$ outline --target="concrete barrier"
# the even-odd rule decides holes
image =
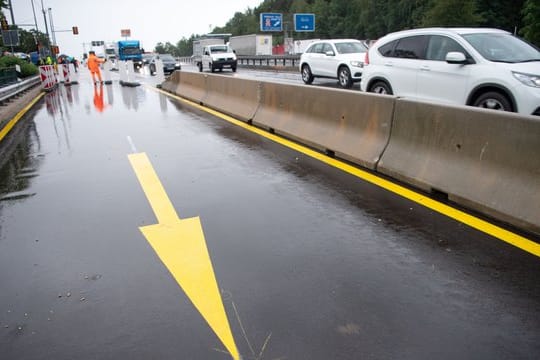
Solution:
[[[369,168],[373,170],[386,145],[389,138],[395,98],[342,90],[324,88],[263,82],[261,86],[261,101],[260,106],[253,119],[253,124],[273,131],[328,153],[332,153],[341,158]]]
[[[166,91],[172,93],[176,94],[177,87],[179,86],[180,81],[181,71],[174,71],[168,79],[161,84],[161,88]]]
[[[448,194],[450,200],[530,231],[540,233],[540,122],[537,118],[521,116],[511,113],[490,111],[467,107],[444,106],[399,99],[396,103],[395,113],[390,141],[377,167],[377,171],[427,190],[434,190]]]
[[[179,85],[174,92],[178,95],[198,103],[202,103],[202,101],[206,96],[207,91],[206,84],[206,74],[202,74],[189,72],[181,72],[180,77]]]
[[[243,79],[227,76],[207,74],[206,77],[206,85],[207,93],[202,101],[204,105],[242,120],[247,121],[252,120],[259,105],[259,93],[261,82],[253,80]]]

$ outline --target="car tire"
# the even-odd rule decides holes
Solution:
[[[232,71],[235,72],[237,71],[237,68],[236,67],[232,67]]]
[[[352,78],[350,70],[347,66],[341,66],[338,70],[338,78],[340,86],[347,89],[351,88],[353,84]]]
[[[215,71],[215,69],[212,63],[210,63],[209,66],[212,73],[216,72]]]
[[[368,92],[376,93],[380,94],[393,95],[393,92],[390,86],[384,81],[376,81],[376,82],[372,84],[368,90]]]
[[[303,82],[308,85],[312,83],[314,79],[314,77],[309,66],[310,65],[304,64],[302,67],[301,74]]]
[[[489,109],[496,110],[507,111],[511,112],[514,111],[511,102],[506,95],[499,92],[493,91],[488,92],[484,93],[477,97],[473,103],[473,106]]]
[[[200,72],[204,71],[203,70],[203,67],[202,62],[198,64],[199,73]]]
[[[153,76],[155,74],[155,70],[151,65],[149,71],[150,69],[150,75]]]

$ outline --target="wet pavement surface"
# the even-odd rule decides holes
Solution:
[[[128,153],[145,151],[180,219],[199,216],[230,327],[242,359],[539,359],[540,355],[540,261],[536,257],[276,143],[150,89],[154,79],[142,74],[138,80],[151,85],[124,89],[117,83],[94,88],[86,74],[81,75],[80,84],[47,94],[0,145],[0,359],[231,359],[224,347],[138,229],[158,222],[129,162]]]

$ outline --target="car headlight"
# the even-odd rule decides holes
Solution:
[[[539,75],[535,75],[516,72],[512,72],[514,77],[525,85],[533,87],[540,87],[540,77]]]
[[[352,61],[350,62],[351,66],[358,67],[363,67],[364,63],[361,61]]]

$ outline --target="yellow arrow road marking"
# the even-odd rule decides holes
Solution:
[[[145,153],[129,154],[129,160],[158,220],[158,224],[140,227],[141,231],[154,250],[189,298],[235,360],[240,358],[225,311],[208,251],[203,231],[199,217],[184,219],[179,218],[148,158]]]

